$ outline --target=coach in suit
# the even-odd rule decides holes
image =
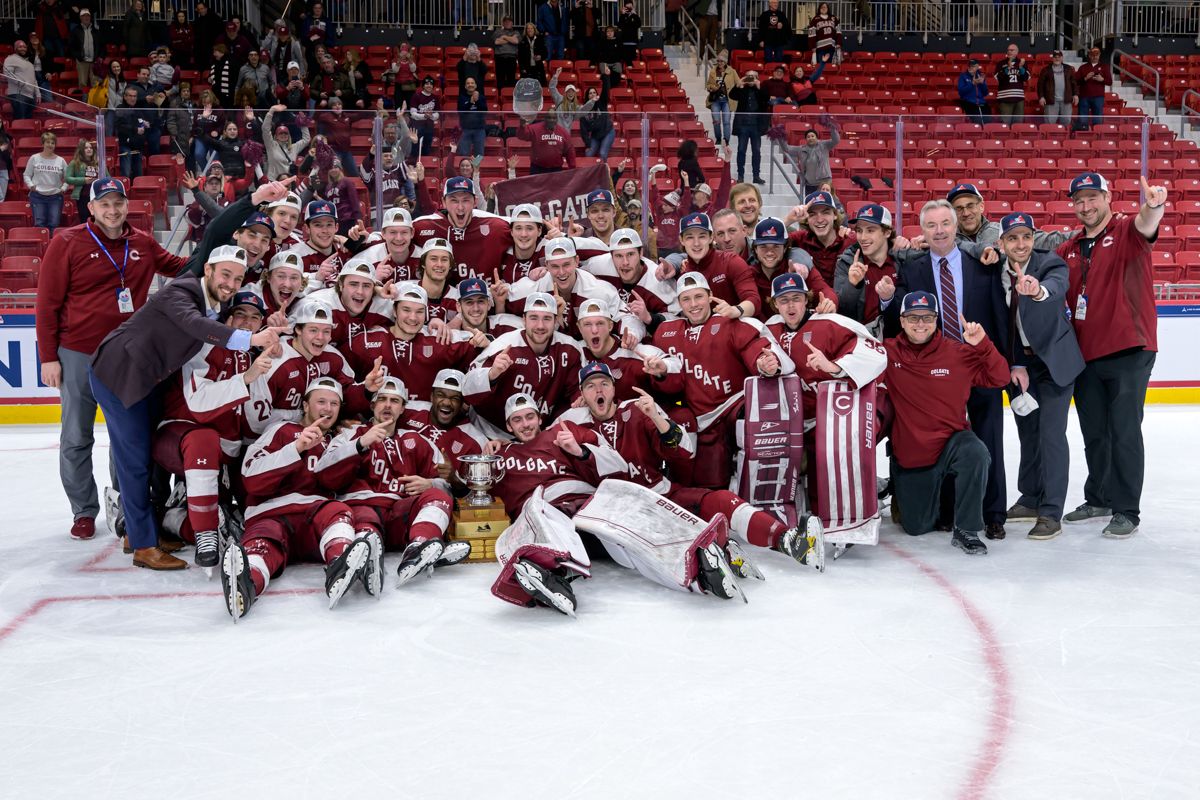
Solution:
[[[217,321],[242,283],[247,265],[246,250],[235,246],[221,246],[210,253],[202,278],[189,274],[176,278],[159,291],[149,302],[103,340],[92,359],[91,388],[104,414],[120,486],[128,540],[136,566],[159,570],[184,569],[187,563],[158,548],[158,526],[150,499],[151,441],[160,413],[160,386],[206,344],[244,351],[253,347],[267,347],[277,345],[279,328],[270,328],[254,333],[233,329]]]
[[[1015,212],[1002,218],[999,245],[1008,261],[1000,277],[1008,309],[1009,361],[1013,371],[1009,392],[1021,444],[1020,466],[1017,484],[1021,497],[1008,511],[1008,519],[1036,519],[1028,537],[1039,541],[1053,538],[1059,534],[1068,483],[1069,459],[1066,426],[1075,380],[1085,365],[1065,304],[1069,281],[1067,264],[1057,254],[1034,251],[1035,229],[1031,215]],[[1035,400],[1038,408],[1022,413],[1029,404],[1020,398],[1026,394]]]
[[[899,266],[892,295],[885,299],[884,294],[893,287],[877,286],[889,330],[899,330],[899,302],[891,301],[914,291],[925,291],[937,296],[941,331],[948,337],[962,342],[963,317],[981,325],[991,341],[1001,353],[1008,353],[1007,314],[999,267],[987,265],[960,249],[957,243],[957,216],[949,201],[939,199],[927,202],[920,211],[922,234],[929,247],[928,251],[907,260]],[[990,539],[1003,538],[1007,506],[1003,442],[1003,397],[1000,389],[976,388],[971,391],[967,409],[972,430],[985,445],[991,458],[983,505],[986,537]]]

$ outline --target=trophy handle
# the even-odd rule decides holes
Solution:
[[[503,480],[506,474],[506,469],[503,461],[499,461],[496,466],[497,471],[494,477],[493,485]]]
[[[455,476],[461,484],[465,486],[467,482],[466,478],[462,475],[458,468],[455,468],[453,471],[454,478]]]

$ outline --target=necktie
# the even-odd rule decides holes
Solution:
[[[957,303],[954,278],[950,270],[948,260],[944,257],[939,259],[940,284],[942,297],[942,313],[943,333],[956,341],[963,341],[962,330],[960,320],[960,313]]]
[[[1019,304],[1019,296],[1016,291],[1016,275],[1010,275],[1011,281],[1008,294],[1009,312],[1010,356],[1010,364],[1016,364],[1016,354],[1022,345],[1017,329],[1017,323]]]

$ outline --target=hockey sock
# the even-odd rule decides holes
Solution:
[[[184,476],[187,494],[188,518],[194,531],[216,531],[219,525],[218,512],[219,476],[222,454],[219,435],[214,429],[196,428],[183,436],[180,441],[180,451],[185,471]]]
[[[705,495],[700,504],[700,515],[706,519],[710,519],[717,513],[723,513],[729,521],[731,531],[737,534],[753,545],[763,547],[772,548],[787,528],[771,514],[757,510],[735,494],[727,490],[715,490]]]
[[[444,535],[450,523],[449,506],[449,501],[445,493],[438,491],[432,491],[421,494],[420,502],[420,509],[415,516],[409,531],[409,541],[438,538]]]
[[[355,532],[348,520],[339,519],[328,526],[322,536],[320,542],[320,547],[325,563],[330,564],[343,553],[355,538]]]
[[[285,560],[284,555],[278,544],[271,540],[263,538],[252,538],[244,541],[243,546],[247,555],[247,561],[251,570],[251,576],[257,596],[261,595],[269,584],[271,575],[282,568]]]

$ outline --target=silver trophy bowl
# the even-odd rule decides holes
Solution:
[[[488,491],[494,484],[503,479],[505,472],[502,458],[498,455],[474,454],[459,458],[460,466],[456,473],[459,480],[471,490],[465,501],[467,506],[476,507],[488,506],[494,501]]]

